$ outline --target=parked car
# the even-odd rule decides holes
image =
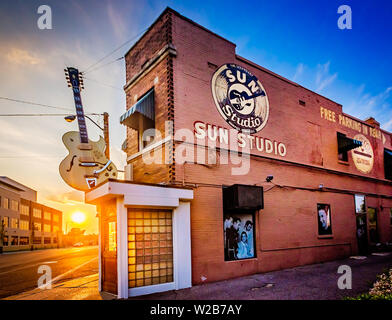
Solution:
[[[79,243],[76,243],[72,246],[77,247],[82,247],[84,244],[81,242],[77,242]]]

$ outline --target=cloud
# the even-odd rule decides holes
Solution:
[[[126,25],[122,17],[119,12],[116,11],[113,7],[111,2],[108,2],[107,7],[107,11],[109,18],[111,24],[115,34],[118,39],[123,39],[126,34],[127,28],[126,30]]]
[[[7,54],[6,52],[6,59],[10,62],[15,64],[24,65],[36,65],[40,64],[44,61],[43,60],[34,56],[30,53],[28,51],[16,48],[12,48]]]
[[[357,90],[353,92],[351,96],[347,103],[343,105],[344,111],[357,117],[363,119],[367,118],[371,116],[380,122],[380,126],[384,129],[390,131],[392,130],[392,112],[390,99],[392,94],[392,86],[389,86],[380,92],[375,94],[365,92],[365,86],[363,83]]]
[[[320,92],[325,88],[334,82],[337,77],[338,73],[331,74],[329,73],[330,61],[329,61],[323,65],[318,64],[317,69],[316,78],[315,82],[316,86],[317,86],[316,91]]]
[[[304,65],[303,63],[299,63],[296,69],[295,76],[294,74],[293,81],[298,81],[298,80],[302,75],[304,72]]]
[[[52,202],[63,204],[71,205],[84,204],[84,200],[83,193],[74,190],[69,192],[63,193],[54,193],[46,196],[45,199]]]

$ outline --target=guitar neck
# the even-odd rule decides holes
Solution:
[[[85,119],[82,102],[79,87],[73,87],[73,92],[76,111],[76,115],[77,117],[81,143],[88,143],[88,137],[86,124]]]

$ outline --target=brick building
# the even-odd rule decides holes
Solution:
[[[236,45],[168,8],[159,17],[126,54],[126,82],[125,87],[127,109],[120,121],[127,129],[127,139],[124,145],[127,153],[126,182],[111,180],[86,194],[86,201],[99,205],[101,236],[101,289],[116,292],[121,297],[186,287],[197,284],[368,253],[377,245],[392,242],[392,154],[391,133],[382,130],[375,119],[360,120],[344,113],[341,105],[276,74],[236,54]],[[110,277],[108,269],[118,272]]]
[[[62,232],[62,212],[44,205],[37,203],[37,193],[36,191],[17,182],[7,177],[0,177],[0,223],[3,222],[4,226],[3,251],[11,251],[35,249],[48,248],[54,248],[58,247]]]

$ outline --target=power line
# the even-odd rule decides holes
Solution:
[[[116,89],[123,91],[123,89],[119,87],[108,84],[98,81],[97,80],[85,77],[84,78],[84,79],[92,81],[97,83],[101,85],[102,85]]]
[[[16,99],[5,97],[1,97],[0,95],[0,99],[15,102],[39,106],[56,109],[71,111],[75,111],[73,109],[62,107],[55,106],[38,103],[27,101]]]
[[[147,28],[146,28],[130,39],[128,40],[118,47],[103,57],[96,62],[91,65],[85,69],[85,70],[81,72],[84,73],[88,72],[88,70],[95,66],[114,53],[120,49],[124,46],[138,37],[146,31],[149,29]]]
[[[83,75],[89,73],[93,72],[104,67],[113,63],[121,60],[125,58],[123,57],[118,57],[120,58],[116,58],[116,59],[109,62],[100,66],[95,67],[97,68],[93,68],[93,69],[88,71],[82,72]]]
[[[44,116],[67,116],[71,115],[70,113],[66,114],[49,114],[43,113],[45,114],[0,114],[0,117],[27,117]],[[100,115],[102,114],[94,113],[84,113],[84,115]]]

